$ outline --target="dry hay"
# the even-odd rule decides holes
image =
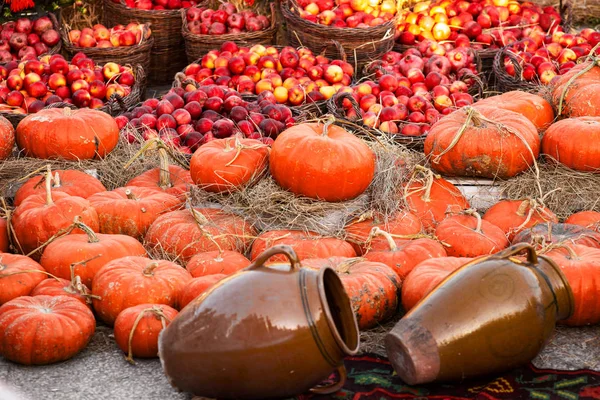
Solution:
[[[386,335],[391,331],[398,321],[402,318],[403,314],[399,312],[391,319],[382,323],[375,327],[367,330],[360,330],[360,346],[359,351],[361,354],[368,353],[374,353],[382,356],[387,357],[384,340]]]
[[[282,229],[291,229],[313,231],[326,236],[344,237],[343,228],[350,219],[358,217],[373,211],[381,212],[385,216],[391,215],[403,206],[403,200],[400,188],[402,182],[407,179],[414,165],[422,161],[423,155],[393,143],[392,139],[380,138],[368,143],[377,156],[376,171],[373,181],[365,193],[357,198],[349,201],[332,203],[296,196],[278,186],[270,175],[264,178],[255,185],[236,192],[219,194],[210,193],[197,187],[191,188],[191,198],[193,206],[208,207],[217,207],[245,218],[259,231]]]
[[[511,199],[523,199],[528,198],[539,199],[562,220],[575,212],[583,210],[591,210],[600,211],[600,174],[575,171],[557,163],[544,163],[538,163],[539,173],[533,168],[510,180],[499,182],[504,197]]]

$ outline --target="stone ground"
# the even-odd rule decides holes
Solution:
[[[0,383],[7,383],[23,395],[23,400],[138,400],[191,400],[192,396],[176,392],[167,382],[158,359],[137,361],[136,365],[131,365],[125,361],[123,354],[117,346],[108,327],[99,326],[91,343],[84,351],[69,361],[48,366],[25,367],[0,359]],[[574,369],[586,368],[600,370],[600,326],[583,328],[557,328],[555,335],[542,353],[533,361],[538,368]],[[0,400],[6,400],[2,395],[0,389]]]

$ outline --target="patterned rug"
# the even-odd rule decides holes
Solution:
[[[512,371],[496,378],[473,380],[451,385],[430,385],[415,387],[405,385],[395,373],[388,360],[376,355],[365,355],[346,358],[345,363],[348,373],[348,380],[342,390],[334,395],[322,396],[298,396],[297,400],[339,399],[360,400],[407,399],[427,399],[454,400],[471,399],[486,400],[507,399],[558,400],[600,399],[600,372],[588,370],[571,371],[541,370],[531,365]]]

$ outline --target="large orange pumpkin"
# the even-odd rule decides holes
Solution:
[[[108,114],[101,111],[90,109],[71,110],[70,108],[49,108],[27,116],[18,124],[16,132],[16,141],[18,146],[27,156],[45,159],[52,159],[79,160],[103,158],[115,148],[119,139],[119,129],[113,118]]]
[[[373,212],[369,218],[361,217],[349,223],[345,228],[346,236],[346,240],[352,244],[357,254],[361,255],[368,251],[369,246],[378,241],[386,241],[381,237],[370,238],[370,234],[375,226],[391,234],[398,235],[412,235],[419,234],[422,229],[422,224],[415,214],[405,211],[401,211],[386,219],[381,213]]]
[[[93,306],[99,318],[109,325],[113,325],[120,312],[127,308],[141,304],[165,304],[178,309],[178,299],[181,291],[187,282],[193,279],[188,271],[176,264],[166,260],[153,260],[143,257],[130,256],[114,260],[103,266],[94,278],[92,285],[92,294],[98,297],[93,299]]]
[[[127,356],[126,360],[133,364],[133,357],[146,358],[153,358],[158,356],[158,338],[161,331],[177,316],[178,312],[173,308],[163,304],[142,304],[124,309],[118,316],[115,322],[114,329],[114,336],[118,346]]]
[[[95,194],[87,199],[98,214],[100,228],[100,232],[106,234],[124,234],[138,239],[142,239],[149,227],[161,214],[178,209],[182,206],[182,201],[175,196],[149,188],[137,187],[124,187],[110,191]]]
[[[367,261],[361,258],[332,257],[324,259],[307,259],[302,261],[303,267],[318,269],[329,267],[333,268],[337,273],[351,302],[360,329],[366,329],[371,328],[395,315],[399,301],[399,291],[401,284],[401,279],[393,270],[384,264],[376,262]]]
[[[549,127],[555,118],[552,106],[547,100],[540,96],[535,94],[521,91],[511,91],[499,95],[493,96],[477,101],[473,106],[476,108],[482,106],[489,106],[511,111],[521,114],[532,122],[535,127],[539,130],[543,130]]]
[[[231,192],[252,184],[262,177],[268,167],[269,147],[258,140],[250,139],[243,139],[236,137],[232,137],[211,141],[197,149],[190,160],[190,171],[193,181],[204,190],[211,192]]]
[[[250,258],[254,260],[264,251],[276,245],[288,245],[292,247],[300,260],[311,258],[326,258],[334,256],[347,257],[355,257],[356,253],[351,244],[343,240],[332,237],[325,237],[315,232],[294,230],[275,230],[262,233],[256,239],[252,246]],[[288,258],[282,255],[270,257],[269,262],[278,261],[284,261]]]
[[[544,255],[554,260],[561,269],[570,285],[573,292],[575,303],[575,310],[571,318],[562,322],[568,325],[578,326],[585,325],[596,324],[600,322],[600,282],[600,249],[592,248],[583,245],[571,244],[562,244],[557,248],[553,249]]]
[[[411,310],[419,301],[433,290],[442,281],[453,272],[472,260],[474,258],[450,257],[442,257],[424,261],[418,264],[408,275],[403,283],[402,292],[402,305],[405,311]]]
[[[409,240],[400,239],[396,240],[388,233],[377,228],[374,228],[373,236],[382,238],[386,242],[376,242],[364,256],[368,261],[380,262],[392,268],[403,280],[413,268],[422,261],[432,258],[446,257],[447,253],[443,246],[435,240],[424,238]]]
[[[52,172],[52,181],[51,188],[52,192],[63,192],[73,196],[81,197],[86,199],[95,193],[107,191],[105,187],[99,180],[88,174],[77,170],[56,170]],[[30,178],[16,192],[14,198],[14,205],[17,206],[21,204],[24,199],[32,195],[45,193],[45,175]],[[47,170],[50,171],[50,166]]]
[[[65,279],[71,279],[71,265],[74,269],[73,274],[81,278],[82,283],[91,288],[93,277],[103,266],[112,260],[128,256],[146,256],[146,250],[140,242],[130,236],[97,234],[84,224],[77,222],[79,228],[85,234],[75,234],[64,236],[53,241],[44,249],[40,263],[47,271],[56,276]]]
[[[542,142],[542,151],[548,161],[556,161],[574,170],[592,172],[597,172],[600,168],[600,117],[581,117],[564,119],[552,125],[545,133]]]
[[[460,215],[450,216],[438,224],[435,233],[436,237],[442,242],[447,245],[445,249],[448,256],[457,257],[475,257],[485,255],[493,254],[507,247],[509,243],[502,229],[487,221],[483,220],[477,212],[473,212],[468,215]]]
[[[12,154],[15,143],[15,132],[13,127],[11,123],[4,117],[0,117],[0,160],[4,160],[8,158]]]
[[[36,262],[30,258],[25,256],[5,253],[0,253],[0,306],[17,297],[29,295],[34,288],[41,282],[47,278],[44,268]]]
[[[270,159],[271,174],[279,185],[297,195],[334,202],[347,200],[355,198],[364,192],[370,184],[374,176],[375,170],[375,154],[363,141],[340,127],[334,125],[315,123],[296,124],[279,135],[273,144]]]
[[[558,219],[553,212],[535,200],[531,199],[523,200],[502,200],[495,204],[487,210],[483,217],[483,219],[502,229],[510,241],[514,240],[515,235],[525,229],[542,222],[558,222]]]
[[[95,331],[96,322],[90,309],[74,298],[66,296],[23,296],[0,306],[0,355],[6,359],[23,365],[43,365],[63,361],[72,357],[85,348]]]
[[[227,276],[223,274],[214,274],[212,275],[200,276],[192,279],[188,282],[180,293],[179,302],[180,309],[182,309],[195,299],[206,291],[219,281]]]
[[[404,197],[410,211],[416,215],[421,221],[426,230],[431,231],[436,227],[439,222],[446,218],[446,212],[456,212],[470,208],[469,203],[459,189],[451,183],[441,177],[434,175],[432,171],[420,167],[416,168],[411,179],[404,187]]]
[[[55,235],[66,233],[76,218],[95,232],[99,230],[98,215],[87,200],[80,197],[72,196],[62,192],[51,193],[51,175],[47,173],[45,184],[47,193],[34,195],[27,198],[15,209],[11,220],[12,228],[16,237],[16,245],[25,255],[37,249]],[[42,253],[38,250],[33,257],[38,260]],[[69,233],[82,233],[78,228]]]
[[[7,219],[3,217],[0,217],[0,253],[4,252],[8,252],[10,245],[10,244]]]
[[[523,115],[503,109],[481,106],[476,108],[465,107],[442,118],[432,126],[424,145],[425,154],[430,157],[431,166],[435,170],[448,176],[469,176],[506,179],[513,177],[531,167],[539,155],[540,140],[536,127]]]
[[[573,214],[566,219],[564,223],[579,225],[593,230],[600,233],[600,212],[594,211],[582,211]]]
[[[558,111],[558,115],[573,117],[596,116],[600,116],[600,68],[595,60],[583,62],[577,65],[564,74],[560,75],[552,85],[552,96],[554,104]]]
[[[250,265],[251,262],[245,256],[238,252],[234,251],[211,251],[199,253],[192,257],[186,265],[186,268],[194,278],[204,276],[219,274],[230,275]]]
[[[249,223],[240,217],[217,209],[205,208],[193,208],[166,213],[158,217],[148,230],[145,239],[149,245],[161,249],[171,256],[181,258],[185,263],[198,253],[202,252],[220,250],[233,250],[244,252],[251,242],[256,233]]]

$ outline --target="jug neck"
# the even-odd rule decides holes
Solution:
[[[538,256],[539,264],[532,266],[538,271],[549,287],[553,294],[557,310],[556,317],[557,321],[565,320],[571,317],[574,311],[574,299],[571,287],[559,266],[550,258],[543,256]]]

